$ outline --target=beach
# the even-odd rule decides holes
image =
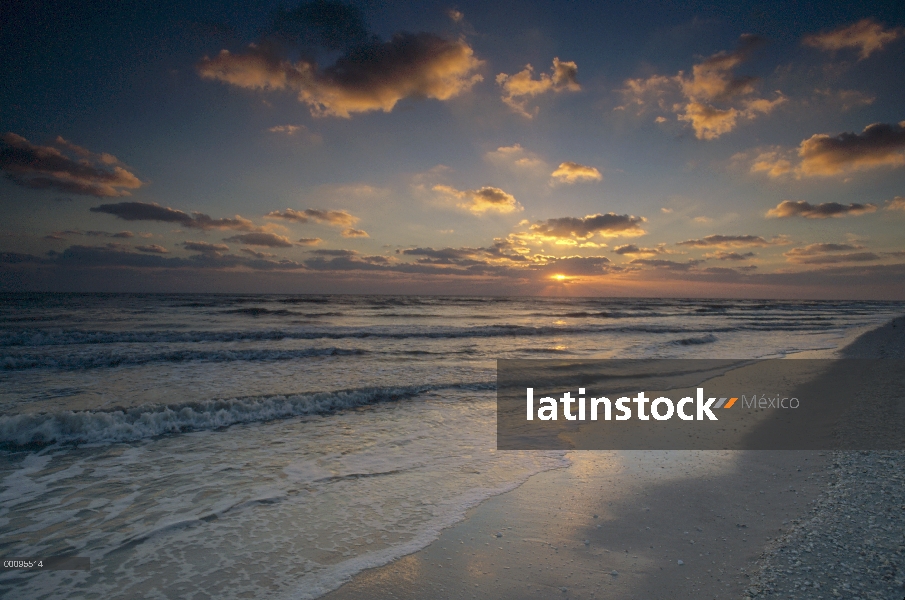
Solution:
[[[537,475],[512,492],[495,497],[471,511],[464,522],[444,531],[439,539],[421,551],[380,568],[366,571],[326,598],[337,600],[360,598],[754,598],[902,598],[905,575],[905,479],[901,474],[903,452],[733,451],[576,451],[569,453],[570,467]],[[879,328],[864,333],[839,350],[808,355],[818,357],[902,359],[905,355],[905,318],[900,317]]]
[[[77,294],[6,296],[0,304],[0,543],[7,557],[76,556],[90,558],[90,571],[6,572],[0,574],[0,595],[39,599],[67,596],[138,597],[410,598],[635,597],[732,597],[778,585],[765,574],[797,532],[824,505],[828,487],[845,490],[850,464],[830,452],[496,450],[496,361],[500,359],[674,359],[735,357],[743,363],[760,358],[833,357],[844,347],[851,357],[899,356],[903,326],[881,326],[903,312],[901,303],[728,300],[373,296]],[[717,375],[728,387],[750,392],[767,362],[761,360]],[[887,418],[890,435],[905,429]]]

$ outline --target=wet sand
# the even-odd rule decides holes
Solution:
[[[490,499],[469,512],[464,521],[444,531],[440,538],[424,549],[385,566],[362,572],[341,588],[325,596],[331,600],[401,598],[569,598],[656,599],[742,598],[752,593],[754,580],[765,575],[760,571],[776,548],[783,547],[813,521],[832,484],[834,491],[840,485],[832,469],[838,453],[814,451],[570,451],[571,467],[536,475],[511,492]],[[900,358],[905,345],[905,319],[898,320],[861,336],[836,356]],[[869,474],[859,480],[861,486],[871,484]]]

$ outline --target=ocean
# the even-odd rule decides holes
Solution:
[[[0,571],[0,595],[19,598],[172,598],[319,597],[363,569],[383,564],[424,547],[481,501],[517,487],[535,473],[569,465],[567,452],[495,451],[495,360],[507,358],[760,358],[793,356],[802,351],[835,348],[855,333],[875,327],[902,313],[904,303],[730,300],[271,295],[10,294],[0,296],[0,548],[4,557],[88,556],[90,571]]]

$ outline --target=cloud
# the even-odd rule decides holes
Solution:
[[[834,243],[815,243],[804,247],[793,248],[782,254],[789,259],[797,259],[801,257],[809,257],[834,252],[838,252],[860,250],[865,247],[858,245]]]
[[[353,238],[358,237],[365,238],[370,237],[368,233],[364,230],[351,228],[348,228],[342,231],[341,235],[346,238]]]
[[[764,172],[773,179],[793,174],[796,178],[839,176],[853,172],[885,167],[900,167],[905,165],[905,120],[896,124],[877,123],[869,125],[860,133],[845,132],[834,136],[826,134],[816,134],[802,141],[796,151],[776,147],[758,153],[751,163],[751,173]],[[746,159],[745,154],[738,154],[735,158]]]
[[[205,254],[218,254],[229,251],[229,247],[224,244],[213,244],[201,241],[186,241],[181,245],[188,250]]]
[[[271,233],[256,232],[254,233],[240,234],[224,239],[224,241],[231,242],[237,242],[252,246],[258,246],[280,248],[292,247],[294,244],[286,237]]]
[[[198,212],[187,213],[180,210],[162,206],[156,203],[132,202],[122,202],[113,204],[104,204],[90,209],[91,212],[106,213],[128,221],[151,221],[176,223],[186,228],[205,230],[218,229],[223,230],[254,231],[262,229],[246,218],[236,215],[232,218],[223,218],[215,219],[206,214]]]
[[[141,252],[156,254],[166,254],[170,252],[164,247],[156,244],[151,245],[144,245],[136,246],[135,249]]]
[[[533,79],[534,71],[533,67],[529,64],[521,71],[512,75],[501,73],[496,77],[496,81],[503,89],[502,100],[517,113],[529,119],[536,115],[538,111],[537,107],[530,113],[527,108],[527,103],[530,98],[550,92],[579,91],[581,87],[576,80],[577,72],[577,66],[575,62],[564,62],[554,57],[551,74],[541,73],[538,79]]]
[[[476,190],[466,190],[462,191],[446,185],[436,185],[431,189],[457,202],[458,207],[477,215],[482,215],[489,212],[497,212],[503,214],[524,210],[522,205],[510,194],[498,188],[486,186]]]
[[[579,163],[568,161],[560,164],[558,168],[550,176],[557,182],[568,184],[573,184],[582,181],[602,181],[603,177],[599,170],[593,167],[579,164]]]
[[[697,139],[712,140],[734,130],[740,120],[753,120],[759,116],[769,114],[787,99],[778,90],[773,100],[754,96],[756,78],[735,76],[733,70],[746,60],[753,49],[762,43],[760,38],[746,34],[741,37],[738,48],[732,53],[720,52],[694,65],[690,77],[680,70],[676,76],[655,75],[647,78],[626,80],[622,92],[625,102],[618,110],[625,110],[632,106],[640,113],[652,107],[664,112],[670,112],[677,115],[678,120],[690,123]],[[667,120],[662,115],[657,117],[656,122],[663,123]]]
[[[538,173],[548,170],[548,164],[536,154],[525,150],[521,145],[517,143],[511,146],[500,147],[493,151],[487,152],[484,156],[485,160],[498,166],[502,166],[517,171],[528,171]]]
[[[742,261],[747,260],[756,256],[755,252],[749,252],[743,253],[719,251],[717,252],[705,254],[705,258],[716,259],[722,261]]]
[[[58,136],[49,146],[32,145],[25,137],[9,132],[0,136],[0,168],[10,180],[19,185],[36,189],[50,189],[63,192],[101,197],[115,197],[130,196],[129,190],[140,188],[144,183],[122,165],[116,157],[105,153],[97,154],[69,142]]]
[[[296,243],[300,245],[309,246],[317,245],[322,242],[322,238],[300,238]]]
[[[698,248],[728,248],[751,247],[762,247],[787,243],[784,238],[774,238],[769,241],[760,236],[750,235],[726,235],[715,234],[706,236],[702,239],[691,239],[676,243],[675,245]]]
[[[273,126],[268,129],[269,132],[278,133],[282,133],[288,135],[293,135],[297,133],[302,130],[307,129],[303,126],[289,125],[283,125],[281,126]]]
[[[316,249],[308,252],[311,254],[319,256],[342,257],[351,257],[355,256],[359,254],[357,251],[344,249]]]
[[[319,144],[323,142],[323,137],[317,133],[312,133],[305,125],[296,125],[288,124],[286,125],[279,125],[268,128],[268,132],[281,134],[289,137],[302,138],[313,144]]]
[[[467,91],[483,77],[475,71],[484,63],[475,57],[472,49],[463,39],[451,40],[429,33],[397,33],[387,42],[369,33],[361,19],[356,25],[354,16],[339,15],[341,3],[315,2],[281,14],[290,16],[275,23],[276,34],[249,46],[244,52],[234,54],[225,49],[213,58],[205,57],[197,66],[202,78],[221,81],[241,88],[261,90],[287,90],[295,92],[300,102],[307,104],[313,117],[331,116],[348,118],[353,114],[380,110],[389,113],[400,100],[412,97],[447,100]],[[344,51],[332,66],[321,68],[311,56],[309,50],[312,45],[331,51]],[[290,57],[299,53],[303,55],[294,63]]]
[[[881,257],[872,252],[860,252],[858,253],[836,254],[828,254],[812,256],[806,256],[790,258],[790,261],[800,264],[808,264],[812,265],[825,264],[833,264],[855,262],[866,262],[880,260]]]
[[[102,237],[126,239],[135,237],[135,234],[130,231],[123,231],[115,233],[93,230],[86,231],[78,230],[65,230],[61,231],[55,231],[44,237],[47,239],[61,240],[70,235],[75,235],[93,237]],[[148,234],[142,234],[142,237],[148,237]]]
[[[857,49],[859,53],[859,61],[868,58],[873,52],[881,50],[885,45],[903,36],[905,29],[901,28],[891,28],[887,29],[872,19],[868,18],[846,27],[842,27],[832,31],[818,34],[808,35],[801,41],[805,45],[828,51],[836,51],[844,49]]]
[[[897,196],[891,200],[887,201],[885,208],[887,210],[898,210],[905,211],[905,197]]]
[[[571,238],[586,239],[598,234],[603,237],[630,237],[642,235],[646,233],[640,226],[647,219],[630,215],[619,215],[612,213],[589,215],[582,218],[570,217],[554,218],[534,223],[530,227],[531,232],[548,238]]]
[[[628,263],[632,266],[640,266],[673,271],[687,271],[693,269],[704,261],[698,260],[690,260],[682,263],[674,261],[661,259],[651,259],[637,258]]]
[[[633,243],[614,247],[613,252],[619,255],[632,256],[653,256],[673,253],[666,249],[664,244],[660,244],[653,248],[639,247]]]
[[[853,204],[844,205],[836,202],[822,203],[813,205],[805,201],[794,201],[784,200],[766,213],[767,217],[782,218],[794,217],[815,218],[821,219],[831,217],[856,216],[877,211],[877,206],[873,204]]]
[[[277,256],[277,255],[271,253],[263,252],[256,251],[250,248],[241,248],[240,252],[253,256],[256,258],[262,259],[273,258]]]
[[[288,208],[284,212],[273,211],[264,216],[273,219],[281,219],[301,223],[306,223],[310,220],[319,223],[325,223],[329,225],[350,227],[361,220],[344,210],[305,209],[304,212]]]
[[[810,138],[801,142],[798,152],[801,159],[799,170],[805,176],[829,176],[851,171],[870,169],[885,166],[905,166],[905,121],[896,124],[875,123],[866,127],[861,134],[845,132],[833,137],[826,134],[815,134]]]
[[[815,93],[826,101],[839,106],[844,112],[856,107],[868,106],[874,103],[877,97],[855,90],[841,89],[837,90],[825,89],[816,89]]]
[[[859,245],[835,243],[815,243],[804,247],[793,248],[783,254],[790,263],[814,265],[823,265],[845,263],[856,263],[882,260],[881,256],[873,252],[865,251],[858,252],[858,250],[864,250],[864,246]],[[893,257],[901,256],[902,252],[886,252],[882,255]]]

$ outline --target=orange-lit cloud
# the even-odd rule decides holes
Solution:
[[[597,168],[580,164],[575,162],[568,161],[560,164],[558,168],[551,174],[553,180],[560,183],[573,184],[578,182],[595,181],[600,181],[604,178]]]
[[[498,166],[502,166],[517,171],[525,171],[529,172],[540,173],[548,169],[547,163],[536,154],[526,150],[519,144],[515,144],[511,146],[500,147],[493,151],[488,152],[483,156],[487,161]]]
[[[877,206],[873,204],[858,204],[854,203],[846,205],[834,202],[814,204],[803,201],[793,201],[785,200],[767,212],[767,216],[777,218],[799,217],[820,219],[832,217],[855,216],[871,213],[877,211]]]
[[[828,32],[806,36],[801,43],[805,45],[828,51],[836,51],[844,49],[856,49],[859,53],[859,59],[866,59],[873,53],[880,50],[887,44],[905,35],[905,28],[886,28],[872,19],[868,18],[851,25]]]
[[[905,197],[897,196],[891,200],[887,201],[885,208],[887,210],[898,210],[905,211]]]
[[[346,238],[358,238],[356,237],[365,238],[370,237],[368,233],[365,230],[350,228],[342,230],[341,235]]]
[[[756,77],[737,77],[733,72],[736,67],[744,62],[761,40],[755,36],[743,35],[735,52],[720,52],[693,66],[690,76],[681,71],[675,76],[656,75],[646,78],[626,80],[622,92],[625,102],[619,109],[635,108],[639,113],[652,108],[676,114],[678,119],[690,124],[698,139],[713,140],[734,130],[740,120],[752,120],[761,115],[767,115],[787,100],[779,91],[773,100],[754,96]],[[663,124],[667,120],[660,115],[655,121]]]
[[[272,233],[258,232],[252,233],[240,234],[224,239],[224,241],[231,242],[237,242],[252,246],[258,246],[278,248],[293,247],[293,242],[286,237]]]
[[[288,208],[284,211],[273,211],[266,214],[265,217],[273,219],[279,219],[291,221],[299,223],[306,223],[310,221],[336,226],[350,226],[355,224],[361,220],[344,210],[306,209],[303,211]]]
[[[313,116],[331,116],[349,118],[352,114],[376,111],[390,112],[400,100],[411,97],[447,100],[467,91],[482,78],[476,71],[483,63],[475,57],[472,48],[463,40],[450,40],[428,33],[397,33],[388,41],[373,41],[351,48],[330,67],[324,68],[303,59],[293,62],[275,46],[251,44],[244,53],[234,54],[225,49],[213,58],[206,57],[197,65],[201,77],[224,82],[241,88],[261,90],[291,90],[297,94],[299,101],[307,104]]]
[[[480,216],[489,212],[495,212],[504,214],[523,210],[522,205],[510,194],[498,188],[486,186],[476,190],[459,190],[447,185],[434,185],[432,190],[456,202],[458,207]]]
[[[501,99],[514,111],[529,119],[537,114],[538,108],[528,111],[527,104],[529,100],[539,95],[551,92],[578,91],[582,88],[577,81],[577,66],[575,62],[560,61],[559,58],[554,58],[551,74],[541,73],[538,79],[534,79],[534,68],[529,64],[521,71],[512,75],[501,73],[496,77],[496,82],[502,87],[503,93]]]
[[[221,218],[215,219],[206,214],[198,212],[188,213],[154,203],[134,202],[122,202],[113,204],[104,204],[90,209],[91,212],[106,213],[128,221],[153,221],[175,223],[185,228],[207,230],[213,229],[247,231],[259,231],[263,228],[254,225],[249,219],[236,215],[232,218]]]
[[[11,181],[19,185],[36,189],[50,189],[68,193],[88,195],[98,197],[115,197],[130,196],[130,190],[140,188],[144,183],[122,165],[116,157],[106,153],[97,154],[58,137],[49,146],[34,145],[22,136],[9,132],[0,136],[0,168]]]
[[[760,152],[751,162],[751,173],[766,173],[770,178],[778,178],[789,175],[798,178],[840,176],[854,172],[885,167],[905,167],[905,120],[896,124],[876,123],[868,126],[860,133],[845,132],[834,136],[827,134],[816,134],[801,142],[796,152],[787,149],[775,148]],[[744,158],[744,154],[737,157]]]

